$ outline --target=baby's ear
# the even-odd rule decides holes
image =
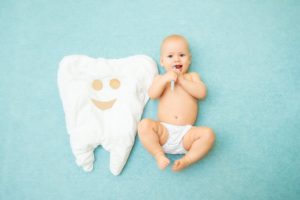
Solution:
[[[160,58],[160,65],[163,66],[163,58]]]
[[[191,65],[192,61],[192,56],[193,55],[189,54],[189,65]]]

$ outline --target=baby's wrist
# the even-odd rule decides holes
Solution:
[[[166,74],[164,77],[164,82],[167,83],[171,82],[171,81],[170,77]]]

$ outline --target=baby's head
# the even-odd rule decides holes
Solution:
[[[177,35],[170,35],[164,39],[161,45],[160,62],[160,64],[164,67],[166,71],[174,70],[178,73],[185,73],[188,71],[191,61],[191,54],[189,49],[189,45],[187,41],[183,36]]]

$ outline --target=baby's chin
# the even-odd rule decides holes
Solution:
[[[180,69],[174,69],[176,73],[181,74],[182,72],[182,70]]]

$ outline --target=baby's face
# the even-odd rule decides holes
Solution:
[[[161,56],[160,63],[165,69],[167,71],[173,70],[178,73],[183,73],[187,72],[191,62],[191,56],[187,42],[183,39],[179,38],[168,38],[162,45],[161,52]]]

